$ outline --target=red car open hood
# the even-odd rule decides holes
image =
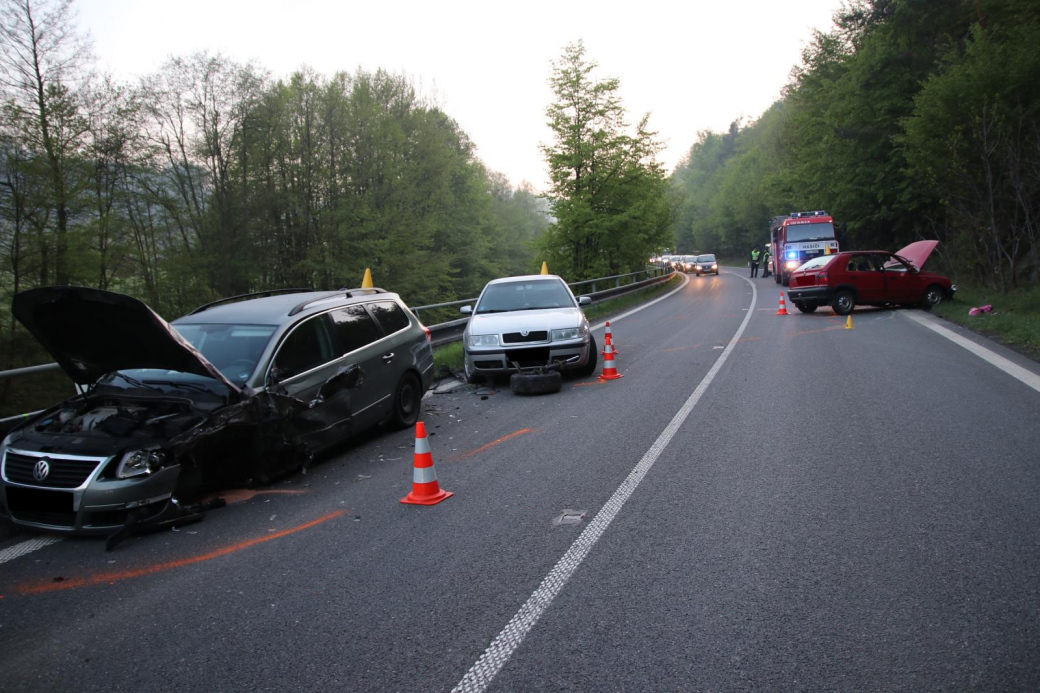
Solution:
[[[924,264],[938,245],[940,241],[932,240],[923,240],[912,243],[898,251],[895,254],[911,262],[918,270],[922,269]]]
[[[91,384],[110,372],[139,368],[167,369],[216,379],[238,395],[242,392],[164,320],[141,301],[125,295],[96,289],[77,287],[45,287],[18,293],[12,301],[12,313],[50,353],[69,377],[77,384]]]

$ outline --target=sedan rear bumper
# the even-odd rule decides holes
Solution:
[[[792,302],[796,302],[820,306],[829,305],[831,301],[833,293],[830,287],[824,286],[818,286],[814,287],[807,287],[789,288],[787,294]]]

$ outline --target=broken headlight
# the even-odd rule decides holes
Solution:
[[[166,454],[162,451],[153,449],[149,450],[134,450],[126,452],[120,461],[116,471],[116,477],[122,479],[146,475],[150,474],[164,465],[166,461]]]

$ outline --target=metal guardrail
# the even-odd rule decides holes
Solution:
[[[660,268],[653,268],[636,272],[569,283],[571,289],[591,283],[592,291],[580,295],[587,295],[593,300],[593,304],[664,281],[673,274],[673,271]],[[433,346],[439,346],[461,340],[466,325],[471,318],[467,317],[427,326],[430,330]],[[0,371],[0,380],[8,378],[60,370],[60,366],[56,362]],[[412,312],[418,317],[420,312],[474,303],[478,297],[412,308]],[[39,412],[34,412],[0,419],[0,425],[26,417]],[[646,274],[646,279],[624,284],[620,280]],[[600,291],[596,291],[598,285],[609,284],[613,282],[614,286]]]

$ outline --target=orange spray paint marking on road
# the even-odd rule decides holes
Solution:
[[[31,595],[105,584],[112,585],[120,581],[146,576],[199,563],[240,551],[263,543],[309,529],[346,514],[346,510],[339,510],[322,516],[310,522],[272,534],[244,541],[197,556],[158,564],[137,569],[110,573],[101,573],[81,578],[72,578],[59,582],[47,582],[23,585],[16,588],[14,592],[21,595]]]
[[[587,386],[600,385],[604,383],[600,380],[596,380],[596,381],[576,383],[573,384],[572,387],[583,387]]]
[[[515,437],[526,434],[536,432],[538,429],[525,428],[500,438],[481,447],[450,459],[449,461],[457,461],[471,457],[485,451],[506,441]]]
[[[297,489],[273,489],[263,490],[239,489],[232,489],[220,493],[214,494],[212,498],[223,498],[229,505],[250,500],[258,495],[299,495],[307,493],[307,490]]]
[[[702,344],[698,343],[693,345],[671,348],[663,349],[662,352],[666,353],[679,351],[683,350],[697,348]]]

